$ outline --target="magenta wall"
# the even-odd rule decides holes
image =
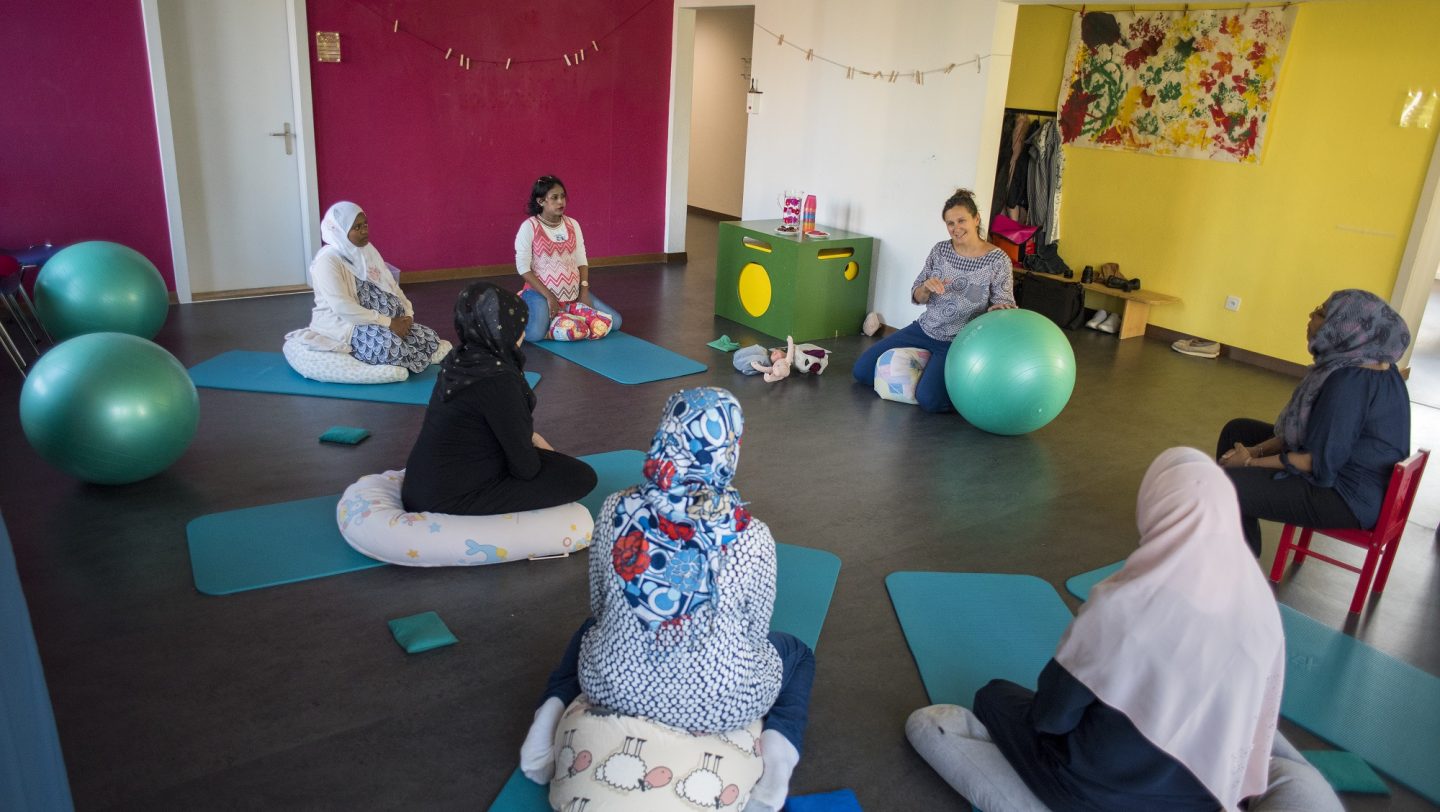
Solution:
[[[344,62],[312,65],[321,209],[347,198],[368,210],[374,241],[389,261],[408,271],[512,262],[514,237],[531,184],[542,174],[557,174],[568,186],[571,214],[582,223],[592,258],[663,251],[669,82],[673,3],[668,0],[578,0],[561,4],[449,0],[307,0],[311,31],[340,31]],[[635,16],[604,40],[579,68],[563,64],[515,65],[508,72],[478,59],[556,57],[590,44],[634,12]],[[417,40],[391,32],[395,17],[405,29],[476,59],[469,72]]]
[[[48,239],[59,245],[91,238],[110,240],[130,246],[152,260],[173,290],[173,269],[140,3],[82,0],[5,3],[3,46],[0,50],[0,188],[0,247],[21,247]]]

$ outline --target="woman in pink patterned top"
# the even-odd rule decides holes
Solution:
[[[522,223],[515,238],[516,268],[527,282],[520,295],[531,311],[524,338],[531,342],[551,338],[552,323],[558,315],[569,314],[570,341],[576,338],[598,338],[621,327],[621,315],[591,293],[584,239],[578,222],[564,215],[567,202],[566,189],[558,178],[548,175],[539,178],[532,187],[528,203],[529,218]],[[600,318],[586,311],[597,311]]]

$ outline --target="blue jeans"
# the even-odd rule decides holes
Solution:
[[[546,339],[551,319],[547,303],[544,296],[533,290],[522,290],[520,296],[529,309],[529,317],[525,332],[525,341],[534,342]],[[612,318],[611,331],[617,331],[621,328],[622,320],[619,313],[592,294],[593,309],[609,314]]]
[[[803,735],[808,722],[808,708],[815,670],[814,652],[805,643],[792,635],[781,632],[770,632],[768,639],[779,655],[782,667],[782,683],[777,699],[763,720],[763,729],[776,731],[792,743],[798,752],[803,752]],[[552,673],[538,704],[542,704],[552,697],[559,698],[567,707],[581,692],[578,671],[579,650],[584,636],[595,623],[594,618],[588,618],[572,637],[559,664]]]
[[[931,356],[918,382],[915,395],[918,404],[925,412],[936,413],[954,411],[945,386],[945,362],[951,343],[934,339],[927,335],[916,321],[875,344],[859,356],[853,368],[854,379],[869,387],[873,387],[876,365],[881,355],[889,349],[908,347],[930,350]]]

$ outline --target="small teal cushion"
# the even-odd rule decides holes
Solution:
[[[1341,750],[1309,750],[1301,752],[1306,760],[1320,772],[1336,792],[1348,792],[1374,794],[1389,794],[1389,788],[1373,769],[1361,758],[1353,753]]]
[[[407,653],[414,654],[457,643],[457,639],[451,632],[435,611],[431,611],[389,621],[388,625],[397,642]]]
[[[332,426],[320,436],[319,441],[324,442],[341,444],[356,445],[370,436],[370,431],[364,428],[344,426]]]

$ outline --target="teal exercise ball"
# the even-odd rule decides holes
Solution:
[[[1030,310],[1015,309],[990,312],[968,323],[955,338],[945,360],[945,380],[947,391],[956,410],[970,423],[987,432],[1002,435],[1021,435],[1045,426],[1061,412],[1071,396],[1075,381],[1075,359],[1071,346],[1062,331],[1046,317]]]
[[[22,387],[19,414],[24,435],[35,450],[50,463],[83,481],[111,485],[140,481],[161,472],[182,455],[197,430],[199,408],[197,392],[184,366],[164,349],[145,339],[121,333],[108,332],[83,335],[59,344],[39,358]]]
[[[36,279],[34,300],[38,316],[51,336],[57,341],[88,333],[121,332],[151,340],[163,326],[168,311],[169,297],[165,282],[152,262],[134,250],[112,242],[89,241],[75,244],[61,250],[45,263]]]

